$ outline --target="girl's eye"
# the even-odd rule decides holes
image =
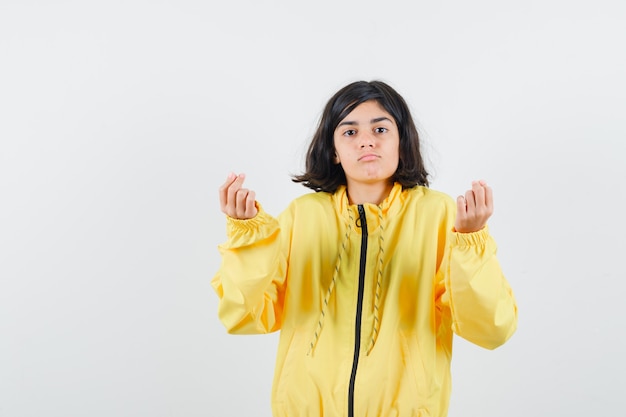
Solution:
[[[375,129],[375,132],[378,133],[384,133],[388,131],[388,129],[384,127],[379,127]]]
[[[352,136],[356,134],[356,130],[346,130],[344,133],[345,136]]]

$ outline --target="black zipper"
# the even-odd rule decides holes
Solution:
[[[368,238],[368,230],[365,213],[363,205],[358,205],[359,218],[362,234],[360,258],[359,280],[357,305],[355,327],[355,343],[353,365],[349,384],[348,397],[348,417],[354,417],[354,394],[356,375],[359,359],[361,339],[361,327],[363,304],[367,248]]]

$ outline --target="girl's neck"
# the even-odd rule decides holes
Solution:
[[[348,184],[346,188],[350,204],[367,204],[367,203],[379,205],[387,198],[393,186],[393,182],[386,182],[384,183],[379,183],[369,184],[357,183]]]

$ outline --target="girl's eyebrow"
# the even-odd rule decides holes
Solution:
[[[382,117],[375,118],[370,120],[370,124],[374,124],[385,120],[390,122],[393,123],[392,120],[387,117],[384,116]],[[352,126],[354,125],[358,125],[358,122],[354,121],[345,120],[338,124],[337,128],[338,128],[344,125],[348,125]]]
[[[371,124],[377,123],[385,120],[390,122],[393,123],[393,121],[387,117],[383,116],[384,117],[375,118],[370,121]]]

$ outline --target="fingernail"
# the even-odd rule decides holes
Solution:
[[[228,175],[227,179],[230,180],[234,179],[235,178],[235,174],[232,172],[231,171]]]

